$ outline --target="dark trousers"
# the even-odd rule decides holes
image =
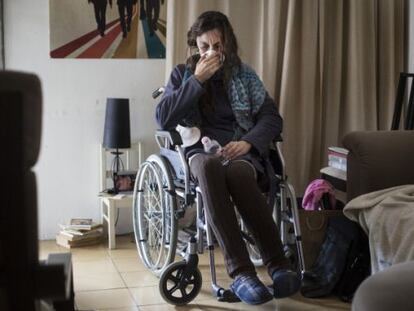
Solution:
[[[133,0],[120,0],[122,1],[118,1],[118,9],[120,18],[120,22],[122,30],[124,34],[124,35],[130,30],[132,17],[133,4]],[[125,19],[125,10],[127,14]]]
[[[145,5],[145,0],[140,0],[140,20],[142,20],[146,18]]]
[[[254,167],[245,161],[233,161],[224,167],[216,156],[202,154],[198,154],[191,159],[190,164],[192,174],[197,178],[199,186],[202,192],[204,206],[213,231],[223,252],[228,274],[233,277],[240,272],[246,272],[255,271],[254,266],[250,260],[235,213],[235,205],[249,231],[253,234],[264,263],[267,267],[270,275],[277,269],[288,267],[288,262],[284,255],[282,246],[276,224],[273,220],[271,211],[256,181]]]
[[[149,30],[152,35],[156,29],[157,31],[157,24],[159,16],[160,8],[160,0],[146,0],[146,14]]]
[[[94,8],[95,18],[97,23],[97,27],[98,31],[102,34],[105,30],[106,26],[106,16],[107,0],[97,0],[93,2]]]

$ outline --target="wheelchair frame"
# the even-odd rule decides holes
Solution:
[[[203,209],[203,203],[201,191],[190,178],[190,170],[183,151],[181,138],[177,132],[171,131],[157,131],[155,137],[160,149],[160,155],[151,155],[140,167],[134,188],[133,205],[133,219],[136,242],[140,257],[146,266],[156,275],[160,277],[159,289],[162,296],[168,303],[176,305],[183,305],[188,303],[196,297],[201,288],[202,281],[201,274],[197,267],[198,261],[198,254],[202,254],[205,248],[203,236],[205,231],[207,239],[207,248],[209,252],[210,269],[213,295],[220,301],[234,302],[239,301],[232,291],[222,287],[217,283],[215,267],[213,234],[210,227],[208,218]],[[291,259],[295,257],[298,270],[303,274],[305,269],[297,204],[293,186],[287,180],[284,160],[278,143],[276,143],[276,150],[281,166],[281,172],[277,177],[279,181],[279,195],[275,200],[273,216],[278,226],[282,243],[284,248],[285,256]],[[187,207],[196,203],[196,234],[190,239],[184,261],[174,262],[177,243],[177,219],[183,216]],[[255,265],[260,264],[260,258],[254,257],[258,252],[253,240],[245,236],[249,233],[242,231],[250,256]],[[151,256],[151,250],[155,247],[155,261]],[[181,292],[181,297],[173,296],[176,291]],[[158,236],[152,237],[151,227]],[[158,192],[158,197],[154,198],[154,192]],[[292,244],[296,244],[296,250],[292,249]],[[154,225],[149,221],[154,217]],[[151,208],[153,202],[157,208]],[[295,238],[292,238],[292,227]],[[177,208],[177,200],[181,204]],[[168,288],[170,282],[173,286]]]

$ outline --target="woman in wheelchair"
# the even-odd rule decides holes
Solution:
[[[261,81],[253,70],[239,59],[237,41],[231,25],[225,15],[219,12],[209,11],[200,15],[187,33],[187,42],[192,55],[185,64],[176,66],[173,70],[163,96],[156,109],[157,123],[164,129],[173,129],[179,124],[198,126],[202,135],[216,140],[223,146],[220,156],[204,153],[200,142],[186,149],[191,172],[197,180],[203,196],[204,205],[214,233],[223,252],[228,273],[234,280],[230,287],[241,300],[249,304],[261,304],[275,298],[287,297],[297,292],[301,284],[300,277],[293,271],[284,255],[277,228],[262,190],[272,180],[267,176],[274,176],[268,158],[268,145],[282,132],[282,119],[273,100],[269,96]],[[273,283],[273,290],[269,290],[258,278],[242,237],[235,211],[234,204],[256,242]],[[222,157],[229,161],[227,165],[222,164]]]

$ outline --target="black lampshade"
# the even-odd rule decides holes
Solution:
[[[131,144],[130,139],[130,124],[129,103],[129,99],[123,98],[108,98],[107,100],[105,120],[104,130],[103,145],[106,148],[116,149],[129,148]]]

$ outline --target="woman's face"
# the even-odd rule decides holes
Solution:
[[[197,45],[200,55],[201,55],[208,51],[209,50],[213,50],[220,53],[224,53],[224,47],[223,45],[221,32],[217,29],[213,29],[202,34],[196,38]]]

